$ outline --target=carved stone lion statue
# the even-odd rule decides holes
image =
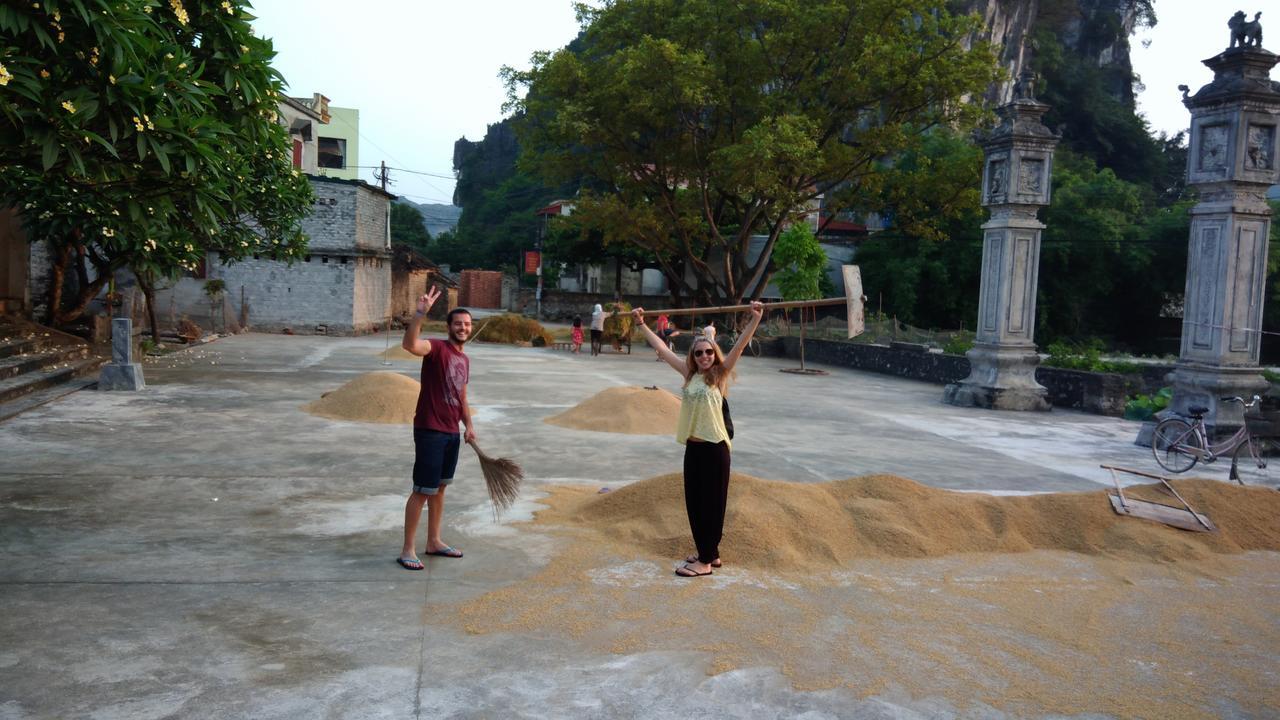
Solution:
[[[1244,11],[1237,11],[1227,23],[1231,31],[1231,43],[1229,48],[1242,47],[1256,47],[1261,48],[1262,40],[1262,30],[1259,20],[1261,12],[1256,13],[1252,21],[1246,21]]]

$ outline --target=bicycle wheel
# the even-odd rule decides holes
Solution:
[[[1201,440],[1188,423],[1179,419],[1168,419],[1157,425],[1152,437],[1152,450],[1154,458],[1161,467],[1172,473],[1179,473],[1187,471],[1197,463],[1203,451]]]
[[[1233,454],[1231,478],[1242,484],[1272,486],[1276,484],[1270,468],[1272,461],[1280,460],[1280,449],[1274,440],[1251,437],[1248,441],[1239,444]]]

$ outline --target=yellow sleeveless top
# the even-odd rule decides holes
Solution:
[[[677,427],[676,439],[678,443],[683,444],[691,437],[713,443],[724,442],[732,448],[723,419],[722,403],[724,398],[718,388],[707,384],[702,374],[698,374],[683,388],[681,406]]]

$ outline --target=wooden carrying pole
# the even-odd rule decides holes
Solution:
[[[750,304],[653,310],[645,309],[645,315],[660,315],[664,314],[670,316],[680,315],[711,314],[748,311],[752,308]],[[763,303],[765,311],[825,306],[844,305],[848,301],[844,298],[826,298],[817,300],[799,301],[786,301],[767,303]]]
[[[847,305],[848,337],[852,338],[862,333],[864,329],[863,309],[865,300],[862,293],[862,287],[859,268],[854,265],[843,265],[842,270],[845,287],[846,296],[842,298],[826,298],[814,300],[790,301],[763,303],[765,311],[840,305]],[[751,309],[751,304],[741,304],[723,306],[645,310],[646,315],[666,315],[670,316],[704,314],[711,314],[747,311]]]

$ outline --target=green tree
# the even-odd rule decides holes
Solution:
[[[980,281],[981,225],[985,218],[980,207],[980,182],[982,151],[971,139],[941,127],[926,135],[920,146],[883,163],[881,170],[861,204],[866,210],[879,212],[888,226],[862,243],[856,254],[872,309],[882,310],[908,323],[924,327],[954,328],[975,315]]]
[[[529,72],[504,69],[523,153],[521,163],[553,184],[580,177],[587,181],[574,212],[600,232],[603,242],[634,244],[653,255],[675,293],[708,302],[739,302],[748,288],[763,288],[772,273],[771,256],[779,235],[824,189],[843,184],[853,194],[878,173],[878,160],[915,146],[930,128],[941,125],[969,126],[983,111],[960,98],[980,95],[995,76],[993,59],[985,47],[966,49],[978,19],[950,15],[940,0],[747,0],[733,4],[707,0],[641,0],[577,8],[583,29],[579,52],[536,53]],[[763,251],[754,255],[751,236],[765,235]]]
[[[789,301],[818,299],[821,293],[821,281],[825,276],[827,257],[816,237],[806,225],[797,223],[789,227],[779,235],[774,251],[773,261],[777,269],[774,279],[784,300]],[[804,310],[801,308],[800,339],[800,368],[804,371]]]
[[[1159,313],[1162,293],[1172,281],[1180,289],[1181,281],[1172,278],[1185,273],[1185,248],[1162,247],[1149,241],[1147,218],[1152,209],[1150,193],[1140,185],[1119,179],[1109,168],[1098,170],[1091,159],[1060,149],[1054,163],[1052,204],[1041,213],[1045,224],[1041,251],[1037,309],[1037,341],[1044,344],[1057,339],[1084,339],[1090,335],[1100,335],[1116,340],[1142,331],[1143,325],[1152,326]]]
[[[827,267],[827,256],[813,233],[804,224],[795,224],[781,233],[774,249],[774,263],[777,269],[774,281],[778,287],[783,299],[788,301],[816,299],[820,297],[820,281]]]
[[[394,202],[391,206],[390,234],[392,243],[406,245],[425,255],[429,255],[431,239],[420,210],[414,206],[399,202]]]
[[[288,133],[277,121],[282,79],[270,65],[274,54],[270,41],[254,37],[244,0],[168,0],[47,0],[0,5],[0,204],[19,207],[30,239],[49,243],[55,261],[49,309],[54,323],[73,321],[118,269],[129,267],[141,278],[171,277],[183,269],[193,269],[212,250],[228,263],[255,253],[284,261],[303,255],[307,242],[297,223],[310,209],[312,194],[306,178],[292,168]],[[95,279],[77,265],[82,281],[75,296],[63,302],[64,275],[73,262],[92,264]]]

